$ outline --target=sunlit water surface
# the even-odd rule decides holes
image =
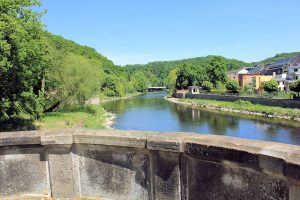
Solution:
[[[173,132],[193,132],[201,134],[209,134],[222,135],[253,139],[273,141],[300,145],[300,129],[299,122],[283,122],[282,120],[268,119],[259,117],[240,115],[235,115],[230,113],[211,111],[201,109],[197,109],[175,104],[167,101],[164,99],[165,93],[147,93],[149,94],[128,99],[114,101],[103,104],[104,108],[108,111],[116,114],[115,122],[112,128],[124,130],[143,130],[150,131]]]

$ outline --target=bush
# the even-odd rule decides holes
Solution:
[[[228,91],[237,92],[238,92],[239,88],[239,84],[238,81],[234,80],[229,80],[226,84],[226,88]]]
[[[270,94],[271,97],[272,93],[278,91],[278,84],[275,80],[271,80],[269,81],[264,83],[263,89]]]
[[[242,100],[241,99],[234,102],[234,103],[241,106],[248,106],[253,105],[250,101]]]
[[[218,93],[225,94],[226,92],[226,88],[225,84],[221,83],[222,82],[217,82],[215,86],[215,89],[212,90],[213,93]]]
[[[105,88],[103,92],[104,94],[105,95],[109,97],[115,97],[116,95],[116,93],[112,90],[108,89],[110,88]]]
[[[202,85],[202,89],[205,90],[209,91],[210,92],[213,88],[213,83],[212,83],[208,81],[204,81]]]
[[[300,80],[294,82],[292,82],[290,86],[289,85],[290,90],[298,93],[298,97],[299,99],[300,87]]]

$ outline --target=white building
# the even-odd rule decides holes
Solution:
[[[296,66],[290,66],[288,69],[288,75],[287,79],[290,80],[299,80],[300,78],[299,74],[300,70],[300,64]]]

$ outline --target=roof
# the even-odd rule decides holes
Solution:
[[[261,73],[265,68],[265,66],[261,66],[260,65],[256,66],[250,70],[249,71],[248,73],[253,74]]]
[[[201,88],[198,86],[188,86],[188,88]]]
[[[229,75],[234,74],[236,75],[237,74],[243,74],[248,73],[248,70],[245,68],[241,68],[241,69],[229,71],[228,74],[231,74]]]
[[[282,59],[279,60],[273,63],[268,67],[270,68],[274,68],[287,66],[294,65],[299,65],[300,63],[300,56],[293,56],[295,57],[290,57]]]

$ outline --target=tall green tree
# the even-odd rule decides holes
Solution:
[[[134,87],[137,92],[147,92],[148,86],[149,86],[149,82],[147,78],[143,72],[139,71],[134,74],[133,75],[131,78],[131,83],[132,83]]]
[[[226,63],[224,58],[220,56],[213,56],[209,57],[208,65],[206,70],[207,72],[208,78],[214,85],[218,82],[226,83],[227,79],[227,70]]]
[[[23,112],[36,118],[42,113],[43,99],[43,82],[47,60],[46,56],[47,52],[45,46],[44,33],[42,29],[41,16],[42,14],[32,10],[32,6],[39,6],[40,4],[39,0],[0,0],[0,84],[0,101],[3,101],[0,105],[1,112],[0,115],[0,120],[8,119],[12,116],[18,115]]]
[[[179,66],[177,71],[176,88],[177,89],[187,89],[188,86],[192,86],[194,81],[195,75],[195,71],[193,70],[193,66],[185,64]]]

